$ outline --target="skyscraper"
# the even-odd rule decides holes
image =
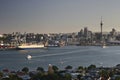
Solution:
[[[88,30],[86,26],[84,29],[84,36],[87,40],[88,36]]]

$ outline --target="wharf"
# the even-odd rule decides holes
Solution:
[[[0,51],[11,50],[16,50],[16,47],[14,46],[0,46]]]

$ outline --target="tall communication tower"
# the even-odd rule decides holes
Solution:
[[[102,16],[101,19],[100,25],[101,29],[101,43],[103,41],[102,38],[102,33],[103,35],[102,30],[103,25]]]

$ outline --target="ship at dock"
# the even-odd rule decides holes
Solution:
[[[24,49],[22,50],[27,49],[36,49],[45,48],[44,44],[23,44],[19,45],[15,48],[18,49]]]
[[[23,36],[19,35],[19,37],[16,37],[16,49],[20,50],[29,49],[38,49],[45,48],[44,43],[43,36],[37,35],[39,34],[36,35],[32,33],[28,34],[26,33],[25,32]],[[22,38],[19,38],[20,37]]]

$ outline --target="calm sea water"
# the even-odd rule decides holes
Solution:
[[[63,69],[68,65],[70,65],[74,67],[72,68],[76,68],[81,65],[82,66],[89,66],[90,64],[94,64],[98,66],[103,66],[110,67],[114,66],[118,64],[120,64],[120,46],[111,46],[106,48],[102,48],[97,46],[66,46],[64,47],[52,47],[47,49],[43,49],[25,50],[21,50],[15,51],[17,50],[9,51],[0,51],[0,70],[7,68],[11,70],[20,70],[24,67],[28,67],[31,70],[36,70],[38,66],[39,67],[44,67],[42,68],[47,69],[49,64],[55,65],[59,67],[57,68]],[[30,60],[27,59],[27,55],[31,55],[32,57],[32,59]]]

